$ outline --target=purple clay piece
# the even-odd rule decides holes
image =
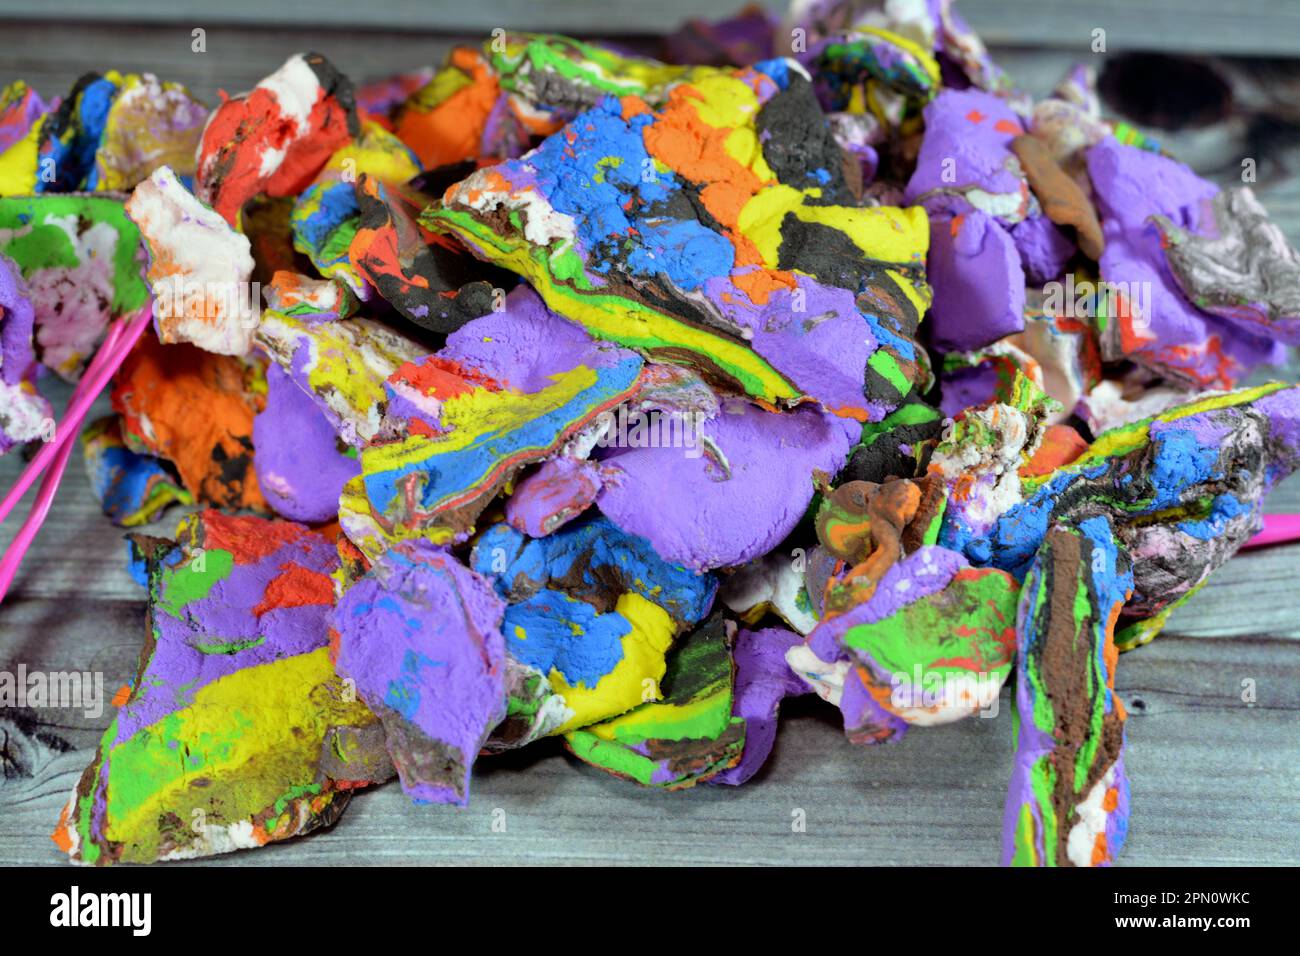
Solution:
[[[952,418],[969,408],[983,405],[993,400],[1000,377],[998,368],[992,363],[982,362],[977,364],[946,370],[941,375],[941,397],[939,408],[944,417]]]
[[[1036,214],[1029,187],[1010,144],[1024,131],[1019,117],[1002,98],[975,90],[944,90],[924,109],[925,133],[914,172],[905,192],[907,202],[923,204],[931,217],[931,241],[926,267],[934,293],[931,311],[930,340],[943,351],[972,351],[1023,329],[1025,270],[1023,254],[1032,273],[1057,272],[1056,262],[1068,258],[1069,242],[1058,232],[1055,238],[1040,225],[1023,225],[1046,218]],[[1023,226],[1019,235],[1008,231]]]
[[[958,213],[972,208],[981,210],[1010,227],[1030,214],[1030,190],[1011,149],[1012,139],[1024,133],[1020,119],[1000,97],[977,90],[945,90],[924,108],[925,134],[914,171],[905,193],[907,202],[924,204],[932,217],[941,212]]]
[[[931,240],[927,269],[934,292],[930,318],[930,339],[942,351],[973,351],[1022,330],[1024,325],[1025,278],[1019,253],[1012,235],[989,216],[977,209],[954,216],[937,216],[932,219]]]
[[[666,62],[691,65],[697,64],[719,66],[748,66],[775,56],[774,38],[779,22],[772,13],[755,5],[749,5],[728,18],[709,21],[697,19],[690,20],[663,41]]]
[[[358,459],[341,451],[338,436],[311,396],[298,387],[280,365],[271,362],[267,371],[267,398],[264,410],[255,417],[253,425],[254,463],[259,485],[268,503],[278,514],[297,521],[316,523],[332,520],[338,514],[340,494],[345,483],[361,472]]]
[[[489,734],[506,715],[506,651],[501,629],[505,605],[485,578],[461,564],[451,553],[421,541],[399,543],[379,557],[369,571],[346,592],[335,613],[334,626],[338,636],[337,668],[340,674],[355,681],[357,692],[383,723],[389,752],[400,776],[402,788],[416,803],[468,804],[471,767]]]
[[[0,253],[0,456],[17,445],[33,441],[46,433],[47,423],[53,421],[53,410],[48,401],[37,392],[30,378],[35,362],[32,340],[35,311],[18,267],[7,257]]]
[[[570,371],[579,364],[595,369],[610,369],[634,354],[609,342],[598,341],[580,326],[551,311],[533,289],[521,284],[505,297],[505,310],[490,313],[474,320],[449,335],[443,348],[436,353],[438,357],[478,371],[504,386],[526,393],[538,392],[553,384],[553,377]]]
[[[604,487],[596,501],[600,510],[624,531],[648,539],[661,558],[698,571],[741,564],[768,552],[796,527],[813,496],[815,472],[831,477],[844,466],[849,449],[860,435],[861,425],[805,405],[784,413],[767,412],[741,400],[731,400],[710,420],[649,416],[626,429],[621,422],[600,440],[613,447],[604,460]]]
[[[1279,341],[1243,333],[1228,322],[1197,308],[1183,294],[1165,263],[1161,234],[1151,218],[1161,216],[1168,227],[1198,232],[1200,204],[1218,194],[1217,186],[1195,175],[1188,167],[1166,156],[1122,143],[1110,136],[1087,150],[1087,165],[1107,243],[1099,264],[1111,304],[1107,311],[1109,320],[1101,339],[1104,360],[1117,360],[1125,357],[1195,388],[1230,388],[1248,371],[1258,364],[1277,364],[1285,359],[1285,346]]]
[[[0,381],[13,387],[25,379],[35,359],[32,341],[34,325],[34,309],[18,266],[6,256],[0,253]]]
[[[1020,256],[1022,266],[1027,282],[1040,286],[1061,276],[1076,250],[1076,244],[1046,215],[1029,217],[1012,227],[1010,231]]]
[[[732,277],[710,278],[704,284],[705,294],[725,317],[744,330],[745,340],[787,378],[816,383],[815,393],[822,405],[838,414],[878,422],[895,407],[900,398],[864,394],[862,371],[878,347],[878,337],[869,324],[851,320],[858,316],[855,292],[833,283],[858,281],[831,267],[815,278],[794,272],[795,289],[775,289],[762,304],[748,302],[748,297],[739,295]],[[856,257],[846,266],[850,276],[856,276],[862,267]],[[814,267],[810,262],[791,266],[795,269]],[[790,348],[791,339],[798,340],[800,348]]]
[[[791,668],[786,659],[787,650],[803,643],[803,638],[794,632],[778,627],[753,631],[743,630],[738,633],[733,650],[736,672],[733,706],[733,714],[745,720],[745,741],[740,763],[707,781],[714,784],[737,785],[745,783],[759,771],[769,756],[776,738],[780,703],[785,698],[810,693],[811,689]]]
[[[581,513],[594,502],[603,485],[600,466],[590,461],[568,457],[559,457],[544,463],[534,472],[522,480],[505,503],[506,519],[512,527],[534,538],[545,537]]]

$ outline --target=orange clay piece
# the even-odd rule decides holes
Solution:
[[[754,269],[740,274],[733,274],[732,279],[733,283],[748,296],[752,303],[765,306],[773,292],[783,288],[793,290],[797,287],[794,273],[787,271],[764,269]]]
[[[471,48],[462,47],[453,49],[448,62],[471,80],[428,111],[414,106],[403,109],[395,124],[395,134],[415,152],[423,168],[428,169],[477,157],[488,118],[500,94],[498,81],[479,53]]]
[[[1019,469],[1018,473],[1022,478],[1035,477],[1046,475],[1076,460],[1089,447],[1076,430],[1067,425],[1057,424],[1046,427],[1039,447],[1031,459]]]
[[[174,463],[185,487],[201,501],[220,507],[268,510],[252,466],[252,420],[263,402],[248,389],[249,369],[240,358],[212,354],[189,344],[161,345],[150,329],[123,362],[112,395],[113,409],[124,416],[124,429],[153,453]]]
[[[762,265],[762,257],[756,245],[739,230],[739,217],[744,206],[762,188],[762,182],[754,172],[743,165],[726,151],[726,142],[734,130],[711,126],[703,121],[691,103],[691,98],[700,98],[699,92],[683,85],[673,89],[659,119],[643,131],[647,151],[691,182],[707,183],[700,193],[701,200],[709,212],[725,230],[736,249],[735,266]],[[624,99],[623,107],[625,114],[629,107]]]

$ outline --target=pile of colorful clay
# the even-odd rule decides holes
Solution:
[[[1009,680],[1019,721],[1001,858],[1012,865],[1102,865],[1115,861],[1128,827],[1124,708],[1113,688],[1120,653],[1151,641],[1174,610],[1259,529],[1264,495],[1300,463],[1300,388],[1237,383],[1300,341],[1300,261],[1247,188],[1221,191],[1131,128],[1103,120],[1091,73],[1078,68],[1040,103],[1017,91],[948,3],[799,2],[783,25],[755,12],[674,34],[661,63],[559,36],[506,34],[452,52],[442,68],[357,87],[322,55],[296,54],[254,88],[211,109],[153,75],[91,74],[52,104],[17,82],[0,104],[0,450],[38,440],[53,411],[35,386],[43,375],[79,380],[117,322],[153,316],[111,379],[112,412],[80,433],[85,465],[107,518],[128,529],[171,518],[129,536],[127,562],[147,595],[148,619],[138,671],[56,827],[55,841],[76,861],[93,864],[181,859],[264,845],[334,823],[355,791],[395,778],[414,802],[466,805],[475,761],[556,736],[578,760],[648,788],[745,784],[774,747],[782,699],[812,692],[840,710],[849,742],[872,745],[988,711]]]

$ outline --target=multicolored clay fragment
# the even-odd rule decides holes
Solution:
[[[719,613],[682,639],[668,656],[667,667],[655,698],[619,717],[565,734],[566,746],[580,759],[619,777],[648,786],[672,790],[686,789],[715,776],[740,762],[745,743],[746,721],[733,713],[734,673],[729,630],[734,628]]]
[[[511,659],[544,675],[552,697],[545,709],[555,714],[558,720],[546,733],[565,733],[619,716],[656,696],[658,684],[665,672],[665,657],[674,638],[675,626],[667,611],[633,591],[621,594],[610,611],[601,611],[588,602],[557,590],[543,589],[506,608],[503,627]]]
[[[1258,530],[1262,500],[1273,485],[1300,466],[1300,387],[1276,383],[1228,393],[1211,393],[1189,403],[1100,435],[1082,455],[1047,475],[1020,479],[1015,501],[982,533],[975,533],[949,509],[939,542],[963,551],[974,564],[997,567],[1023,578],[1050,527],[1101,515],[1111,520],[1116,538],[1133,558],[1134,592],[1124,609],[1126,618],[1154,618],[1201,583]]]
[[[924,545],[882,572],[877,579],[856,583],[857,603],[826,617],[807,637],[806,646],[786,655],[791,665],[807,673],[819,670],[818,664],[845,663],[838,703],[843,713],[846,733],[854,743],[873,743],[900,739],[910,725],[932,726],[947,723],[996,707],[998,692],[1010,672],[1015,651],[1015,606],[1019,590],[1016,580],[1003,571],[971,568],[963,557],[945,549]],[[867,569],[854,569],[853,575],[862,575]]]
[[[97,185],[96,153],[104,134],[108,116],[122,77],[115,71],[109,71],[105,76],[93,71],[80,76],[66,97],[43,119],[40,128],[37,158],[40,174],[36,177],[33,193],[65,193],[84,190],[95,190]]]
[[[53,423],[53,411],[47,400],[37,392],[32,381],[35,359],[33,347],[34,308],[18,265],[0,252],[0,454],[42,436],[46,423]]]
[[[1018,369],[1006,389],[986,404],[966,409],[956,420],[945,441],[939,442],[930,458],[928,473],[940,477],[948,489],[948,505],[944,517],[944,534],[940,540],[947,546],[964,536],[982,535],[1022,499],[1021,468],[1029,464],[1041,443],[1046,418],[1059,409],[1054,401]]]
[[[310,324],[330,322],[350,317],[358,307],[357,299],[348,286],[338,280],[317,280],[289,270],[274,271],[270,285],[263,289],[263,295],[269,310],[292,316]]]
[[[441,544],[468,535],[481,511],[521,466],[548,458],[601,414],[628,398],[636,390],[642,361],[635,353],[593,340],[580,328],[550,313],[535,294],[523,287],[509,297],[506,310],[475,319],[449,338],[447,347],[426,360],[401,367],[389,378],[388,418],[403,422],[402,437],[363,448],[361,458],[366,494],[376,521],[395,539],[419,534]]]
[[[1134,583],[1128,555],[1116,545],[1108,520],[1100,517],[1085,519],[1077,526],[1055,525],[1047,534],[1025,581],[1019,613],[1016,697],[1017,753],[1004,816],[1003,864],[1022,866],[1101,866],[1113,863],[1123,845],[1128,829],[1129,788],[1124,766],[1125,708],[1113,689],[1118,652],[1113,640],[1116,621]]]
[[[296,195],[309,185],[334,152],[360,133],[351,82],[318,53],[294,54],[274,73],[262,80],[252,91],[227,99],[208,117],[197,156],[196,196],[235,227],[244,203],[261,193],[277,196]]]
[[[171,504],[192,504],[193,497],[157,457],[139,454],[128,447],[122,438],[119,417],[114,415],[97,420],[84,430],[81,436],[85,465],[92,489],[105,515],[121,527],[135,527],[150,522]]]
[[[879,423],[864,423],[859,440],[850,449],[849,459],[839,476],[843,482],[859,480],[880,483],[894,477],[911,478],[923,472],[930,451],[943,432],[943,414],[916,396],[911,397]]]
[[[553,134],[563,123],[519,96],[504,92],[485,53],[465,46],[451,49],[444,64],[428,82],[410,95],[395,112],[394,133],[416,153],[425,170],[467,161],[512,158],[526,152],[532,137]]]
[[[435,198],[401,183],[386,183],[364,173],[355,187],[360,213],[347,256],[353,269],[375,287],[384,298],[405,317],[425,329],[445,334],[503,305],[504,290],[498,291],[496,272],[476,261],[453,237],[428,231],[417,221],[420,213]],[[493,282],[481,277],[491,273]]]
[[[863,421],[880,419],[912,388],[916,350],[911,337],[930,297],[922,275],[928,231],[922,210],[850,207],[838,147],[829,134],[806,150],[789,148],[790,123],[806,128],[808,109],[817,110],[804,78],[784,60],[731,72],[697,67],[690,81],[673,87],[661,109],[635,95],[602,101],[525,157],[480,170],[452,189],[422,217],[429,228],[454,234],[481,257],[526,276],[552,309],[582,324],[588,331],[662,361],[692,366],[712,383],[771,404],[815,399],[835,414]]]
[[[196,170],[196,157],[203,129],[209,114],[207,107],[193,97],[182,84],[160,80],[152,74],[125,74],[120,79],[117,94],[107,114],[101,143],[96,153],[95,190],[125,191],[133,189],[159,168],[166,166],[187,182],[192,181]]]
[[[486,580],[444,550],[419,542],[390,548],[343,596],[333,618],[337,671],[354,682],[358,694],[379,717],[404,791],[417,803],[468,804],[471,766],[491,731],[505,717],[505,645],[500,629],[505,606]]]
[[[428,354],[425,348],[376,320],[359,318],[336,322],[317,322],[314,317],[266,310],[258,326],[257,341],[298,386],[314,399],[344,442],[357,448],[380,435],[387,402],[386,381],[401,367]]]
[[[104,74],[88,73],[78,79],[68,97],[48,108],[30,88],[20,82],[11,85],[0,98],[0,195],[130,190],[161,165],[172,165],[188,178],[193,176],[195,151],[208,110],[179,83],[161,82],[152,74],[124,74],[111,69]]]
[[[1203,233],[1190,231],[1162,214],[1153,218],[1161,234],[1167,264],[1187,299],[1198,307],[1249,332],[1281,340],[1289,345],[1300,345],[1300,256],[1247,187],[1217,193],[1199,217]]]
[[[130,450],[167,459],[174,464],[186,490],[200,502],[223,508],[267,510],[253,465],[253,419],[265,400],[260,366],[229,356],[217,355],[187,344],[164,346],[148,330],[121,364],[111,396],[114,411],[122,416],[122,437]]]
[[[74,382],[112,319],[134,315],[148,303],[150,291],[144,279],[145,253],[137,226],[127,217],[121,199],[97,195],[50,195],[0,199],[0,252],[16,262],[22,272],[35,312],[35,342],[37,359],[65,379]]]
[[[203,511],[181,522],[178,543],[152,538],[147,548],[149,597],[147,633],[135,679],[61,817],[53,840],[77,862],[98,865],[192,858],[260,846],[331,825],[342,813],[353,789],[372,780],[346,764],[332,763],[334,776],[324,771],[337,732],[364,732],[377,718],[347,693],[328,659],[328,620],[335,596],[329,575],[339,561],[332,543],[298,524]]]
[[[683,633],[707,616],[718,588],[716,576],[696,573],[664,561],[645,540],[626,533],[602,516],[597,515],[580,518],[543,539],[531,539],[504,523],[491,526],[476,539],[470,566],[493,579],[498,593],[512,604],[520,603],[544,588],[559,590],[587,602],[603,613],[614,608],[623,594],[631,591],[662,608],[673,620],[675,634]]]
[[[1243,331],[1240,326],[1199,308],[1185,297],[1166,264],[1161,232],[1150,225],[1155,216],[1165,217],[1164,233],[1176,228],[1199,232],[1202,206],[1220,191],[1177,160],[1108,137],[1087,150],[1087,165],[1107,243],[1099,263],[1107,297],[1101,312],[1100,339],[1105,360],[1131,359],[1192,389],[1230,388],[1257,364],[1280,364],[1285,350],[1281,341],[1263,336],[1263,330]]]
[[[28,195],[36,193],[39,171],[38,152],[43,119],[50,111],[50,107],[30,85],[18,79],[0,91],[0,197]]]
[[[249,240],[184,188],[171,168],[163,165],[135,188],[125,206],[126,213],[136,223],[149,250],[148,276],[154,301],[155,327],[164,345],[186,342],[220,355],[245,356],[251,349],[262,306],[251,282],[254,266]]]
[[[625,55],[607,47],[564,36],[549,34],[508,33],[497,42],[485,42],[484,51],[502,89],[511,95],[510,105],[515,109],[526,108],[534,115],[533,124],[544,118],[552,124],[546,135],[607,96],[637,96],[654,105],[661,105],[673,87],[694,72],[687,67],[667,65],[651,59]]]
[[[322,276],[336,279],[348,287],[356,297],[366,301],[372,297],[372,285],[349,259],[349,247],[359,228],[361,208],[358,202],[359,178],[365,176],[383,183],[404,183],[419,173],[419,165],[413,153],[394,135],[372,120],[361,123],[359,136],[334,152],[313,182],[294,199],[291,223],[294,247],[309,258]]]

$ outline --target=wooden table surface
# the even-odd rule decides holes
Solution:
[[[469,808],[416,807],[392,784],[358,795],[335,828],[300,840],[203,862],[213,865],[500,863],[760,863],[994,864],[998,860],[1003,799],[1014,750],[1007,690],[996,717],[914,732],[898,745],[856,749],[843,739],[834,709],[808,698],[786,703],[774,756],[761,774],[745,786],[663,794],[624,784],[569,758],[553,740],[477,763]],[[1134,803],[1124,865],[1295,864],[1300,854],[1300,545],[1242,554],[1227,564],[1151,645],[1121,657],[1116,688],[1130,712],[1127,759]],[[87,68],[145,69],[186,82],[211,101],[217,87],[244,90],[298,48],[319,49],[357,80],[438,62],[454,34],[496,22],[524,26],[530,6],[498,0],[472,6],[483,23],[445,19],[400,32],[374,23],[364,34],[326,16],[309,29],[248,26],[261,4],[229,3],[208,17],[171,15],[177,4],[137,0],[115,8],[83,2],[64,5],[70,21],[39,23],[40,3],[0,0],[0,14],[28,17],[1,24],[0,83],[25,76],[46,95],[62,92]],[[102,517],[75,457],[51,514],[0,612],[0,671],[101,671],[106,695],[132,677],[145,623],[142,593],[125,572],[123,533]],[[1295,54],[1296,31],[1281,39],[1296,5],[1262,0],[1207,47],[1205,34],[1227,6],[1201,1],[1180,8],[1188,41],[1157,25],[1175,4],[1160,2],[1094,4],[1092,19],[1058,0],[1025,4],[963,3],[972,20],[1005,42],[1047,44],[1056,50],[1006,48],[997,57],[1032,93],[1043,95],[1070,62],[1090,57],[1086,37],[1070,38],[1089,23],[1120,23],[1115,46]],[[47,836],[109,719],[67,710],[2,708],[0,712],[0,864],[55,864],[64,859]],[[1217,129],[1159,135],[1166,146],[1226,183],[1241,151],[1241,127],[1230,122]],[[1258,193],[1295,243],[1300,241],[1300,192],[1292,146],[1276,176],[1261,178]],[[1296,65],[1233,60],[1225,66],[1249,83],[1264,66],[1296,81]],[[1268,510],[1300,512],[1300,479],[1277,488]],[[646,10],[647,4],[588,2],[563,7],[608,11],[592,22],[611,23],[608,10]],[[189,53],[190,23],[210,22],[206,57]],[[675,0],[657,5],[659,25],[701,5]],[[0,488],[7,488],[22,468],[19,455],[0,458]],[[0,532],[0,549],[8,545],[27,503]],[[415,18],[448,6],[410,3]],[[1244,680],[1255,682],[1255,701],[1242,702]],[[804,833],[790,826],[799,809],[807,819]],[[1300,364],[1273,373],[1295,382]],[[151,531],[168,533],[175,511]],[[52,388],[57,408],[68,393]],[[340,3],[312,4],[335,12]]]

